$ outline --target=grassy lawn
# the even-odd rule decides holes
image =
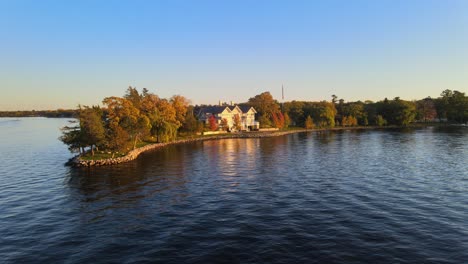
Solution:
[[[105,152],[96,151],[94,155],[95,156],[91,156],[91,153],[87,153],[80,158],[83,160],[96,160],[112,158],[112,154]],[[121,157],[125,155],[124,153],[115,153],[114,155],[114,159],[115,158]]]

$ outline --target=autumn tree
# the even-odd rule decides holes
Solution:
[[[254,107],[257,112],[257,118],[260,122],[260,126],[265,127],[271,127],[272,121],[273,113],[279,112],[279,103],[275,100],[273,98],[270,92],[264,92],[260,94],[253,97],[248,100],[248,104],[253,107]]]
[[[173,95],[175,96],[171,97],[170,101],[175,111],[175,118],[180,126],[184,123],[187,112],[190,102],[189,100],[184,97],[180,95]]]
[[[135,148],[137,142],[141,136],[149,132],[151,125],[148,117],[144,115],[140,115],[140,110],[135,107],[132,102],[124,98],[116,97],[108,97],[103,100],[103,104],[107,106],[109,127],[114,130],[118,126],[125,130],[129,134],[130,139],[133,143],[133,148]]]
[[[226,118],[224,118],[221,120],[220,127],[221,127],[223,131],[227,131],[229,130],[228,121]]]
[[[358,124],[357,119],[357,118],[351,115],[347,116],[343,116],[342,119],[341,124],[343,127],[350,126],[356,126]]]
[[[112,155],[112,159],[113,158],[116,152],[125,151],[130,147],[129,137],[130,139],[130,137],[126,130],[119,126],[112,125],[108,127],[106,137],[106,141],[105,146],[107,150],[111,151]]]
[[[212,131],[214,131],[218,130],[218,125],[217,120],[214,115],[211,115],[208,120],[209,122],[209,129]]]
[[[275,127],[279,129],[280,129],[284,128],[285,124],[285,120],[284,115],[280,112],[276,112],[278,113],[273,113],[273,122]]]
[[[314,122],[311,116],[309,115],[308,115],[305,122],[305,128],[308,129],[313,129],[315,125],[314,126]]]
[[[233,126],[234,130],[239,131],[242,129],[242,125],[240,116],[241,115],[237,114],[233,116]]]

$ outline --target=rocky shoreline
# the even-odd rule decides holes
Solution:
[[[296,133],[310,131],[316,131],[314,130],[308,130],[302,129],[304,130],[279,131],[271,132],[253,132],[230,134],[224,134],[222,135],[205,137],[189,139],[177,140],[173,142],[165,143],[156,143],[137,148],[128,152],[125,156],[121,157],[104,159],[96,160],[83,160],[79,155],[74,157],[67,162],[66,165],[74,167],[81,167],[104,166],[113,165],[128,162],[136,159],[141,153],[165,147],[171,145],[188,143],[200,141],[215,140],[223,139],[242,138],[260,138],[286,135]]]
[[[303,129],[284,131],[260,132],[250,132],[227,134],[189,139],[177,140],[173,142],[165,143],[156,143],[148,145],[132,150],[122,157],[94,160],[83,160],[79,155],[72,158],[65,164],[72,167],[82,167],[105,166],[118,164],[128,162],[136,159],[141,153],[165,147],[171,145],[188,143],[200,141],[241,138],[262,138],[280,136],[297,133],[306,132],[321,132],[326,131],[349,130],[355,130],[383,128],[385,127],[339,127],[335,128],[315,129]]]

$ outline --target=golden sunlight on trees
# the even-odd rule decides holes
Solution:
[[[311,115],[307,116],[305,123],[305,128],[308,129],[313,129],[315,127],[314,122],[311,116],[309,116]]]
[[[234,114],[233,121],[233,126],[234,130],[239,131],[242,129],[241,120],[240,116],[238,115],[240,114],[236,114],[235,116]]]
[[[260,94],[253,97],[248,100],[248,104],[256,109],[257,113],[257,118],[259,121],[261,127],[272,127],[272,122],[273,114],[279,112],[280,109],[279,104],[276,100],[274,100],[270,92],[264,92]]]
[[[181,132],[185,136],[205,130],[205,123],[197,120],[196,106],[190,106],[190,100],[180,95],[174,95],[169,99],[161,98],[145,89],[140,93],[136,88],[129,86],[123,97],[110,96],[103,99],[104,108],[83,106],[69,112],[75,114],[77,121],[71,121],[69,126],[63,127],[60,140],[67,145],[70,151],[83,154],[88,151],[93,156],[96,150],[102,150],[114,154],[118,152],[126,152],[137,147],[138,143],[167,142],[174,141]],[[281,111],[278,103],[268,91],[250,98],[244,105],[254,107],[257,112],[257,119],[263,127],[272,127],[284,129],[290,126],[303,127],[307,129],[313,129],[316,125],[321,128],[332,128],[337,124],[344,127],[353,126],[365,126],[369,125],[380,126],[392,125],[397,126],[406,126],[414,122],[435,122],[464,123],[468,122],[468,97],[463,93],[458,91],[444,90],[439,98],[433,99],[429,97],[415,101],[406,101],[397,97],[391,100],[386,98],[377,102],[367,101],[347,102],[333,94],[331,102],[323,101],[319,102],[299,101],[285,102]],[[215,131],[221,128],[225,130],[242,130],[240,115],[233,116],[232,125],[226,119],[222,119],[219,125],[216,117],[211,115],[207,123],[208,129]]]

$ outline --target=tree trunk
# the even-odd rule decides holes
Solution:
[[[91,153],[93,157],[94,155],[94,148],[92,144],[91,146]]]
[[[134,144],[133,149],[137,148],[136,147],[136,144],[138,140],[138,136],[135,136]]]

